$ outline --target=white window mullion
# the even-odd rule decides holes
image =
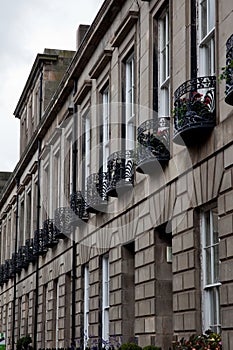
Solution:
[[[103,93],[103,171],[106,172],[107,170],[107,161],[109,154],[109,107],[110,109],[109,102],[109,88],[106,88]]]
[[[130,150],[134,148],[134,127],[135,119],[134,121],[135,116],[134,95],[135,83],[134,78],[135,80],[134,71],[134,56],[132,55],[126,62],[126,94],[125,98],[126,106],[126,149]]]
[[[169,67],[170,62],[169,57],[169,48],[170,44],[169,39],[169,14],[167,10],[159,20],[158,30],[159,42],[158,40],[159,45],[158,49],[159,55],[159,83],[158,81],[159,89],[159,97],[158,95],[159,103],[159,117],[169,116],[170,104],[169,93],[170,89],[169,74],[170,74]]]
[[[91,142],[90,137],[90,118],[88,114],[85,118],[85,182],[86,184],[87,178],[90,174],[90,146]]]

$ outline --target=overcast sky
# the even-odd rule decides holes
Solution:
[[[91,24],[102,4],[104,0],[49,0],[11,0],[1,5],[0,20],[0,171],[13,171],[19,159],[19,120],[12,116],[29,74],[37,53],[43,53],[44,48],[49,48],[75,50],[76,46],[76,31],[79,24]]]

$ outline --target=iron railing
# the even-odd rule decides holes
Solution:
[[[72,212],[70,208],[68,207],[60,207],[55,210],[55,215],[54,224],[56,228],[55,233],[55,238],[58,239],[64,239],[69,236],[70,236],[71,232],[71,226]]]
[[[137,164],[136,171],[143,173],[150,173],[153,169],[153,165],[157,162],[163,163],[167,162],[170,158],[170,136],[169,117],[160,117],[162,118],[148,120],[141,124],[138,128],[137,133],[138,146],[137,153]]]
[[[175,100],[174,105],[174,134],[173,141],[178,144],[189,143],[189,144],[198,142],[200,138],[206,137],[208,131],[211,131],[215,126],[216,84],[216,76],[206,76],[189,80],[182,84],[174,93]]]
[[[43,229],[38,229],[40,230],[35,230],[34,234],[33,247],[33,254],[36,256],[40,256],[46,254],[47,250],[46,246],[45,245],[45,234]]]
[[[17,255],[17,259],[16,263],[17,269],[18,272],[22,270],[20,269],[26,269],[28,267],[29,263],[29,261],[27,259],[27,247],[26,245],[24,246],[19,247]]]
[[[103,212],[107,205],[107,193],[106,195],[107,187],[107,173],[105,172],[98,172],[100,173],[95,173],[90,175],[87,179],[86,201],[86,207],[87,211],[93,213]]]
[[[229,38],[226,43],[226,66],[225,70],[224,75],[226,81],[226,85],[225,94],[226,94],[225,98],[225,102],[231,105],[233,105],[233,33]]]
[[[26,249],[25,250],[25,254],[24,261],[28,263],[28,264],[31,263],[35,262],[35,257],[33,253],[34,251],[34,240],[30,238],[25,241],[25,245]]]
[[[74,226],[78,226],[84,222],[87,222],[89,217],[88,213],[86,209],[87,205],[86,204],[85,198],[80,190],[71,194],[70,203],[70,208],[72,212],[72,219],[71,219],[73,227]]]
[[[58,243],[58,230],[55,225],[54,222],[54,220],[50,219],[48,219],[44,221],[43,226],[44,233],[45,247],[50,248],[54,246]]]
[[[108,180],[107,189],[106,193],[108,196],[117,197],[120,192],[124,192],[128,189],[133,187],[134,183],[134,177],[135,151],[133,150],[123,150],[115,152],[108,157],[108,175],[107,173]]]

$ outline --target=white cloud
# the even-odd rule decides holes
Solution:
[[[19,159],[19,121],[13,117],[13,113],[17,104],[31,68],[37,54],[43,52],[44,48],[49,48],[75,50],[76,44],[76,30],[80,24],[91,24],[104,0],[87,0],[85,3],[81,0],[70,0],[66,2],[63,0],[53,0],[49,1],[45,0],[11,0],[2,7],[0,14],[0,40],[1,44],[0,67],[0,79],[1,83],[0,100],[0,171],[12,171]]]

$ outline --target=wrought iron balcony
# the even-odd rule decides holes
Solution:
[[[26,269],[28,267],[29,263],[29,262],[27,258],[27,247],[26,245],[24,246],[19,247],[17,255],[17,260],[16,264],[17,268],[17,272],[21,271],[22,268]]]
[[[0,286],[3,286],[4,282],[4,266],[2,263],[0,266]]]
[[[148,120],[143,123],[139,126],[137,131],[138,135],[137,137],[139,145],[137,151],[137,165],[136,170],[141,173],[149,173],[153,172],[154,167],[157,162],[162,163],[166,163],[170,158],[170,150],[169,152],[170,144],[170,137],[169,118],[165,117],[157,119]]]
[[[7,259],[9,266],[9,278],[14,278],[15,274],[16,274],[15,265],[16,261],[15,260],[15,256],[13,260],[13,258],[8,260]]]
[[[33,254],[36,256],[41,256],[47,253],[47,248],[45,246],[45,234],[43,229],[39,229],[34,232],[33,249]]]
[[[208,134],[215,126],[215,106],[216,100],[215,96],[216,92],[216,76],[207,76],[205,77],[200,77],[186,81],[176,90],[174,95],[175,99],[174,106],[174,134],[173,141],[178,144],[183,144],[190,145],[195,144],[206,138]]]
[[[230,105],[233,105],[233,33],[229,38],[226,43],[226,66],[223,75],[226,80],[226,87],[225,94],[226,94],[225,98],[225,102]]]
[[[87,222],[89,217],[88,213],[86,209],[86,202],[84,197],[81,191],[78,191],[71,194],[70,202],[70,206],[72,213],[72,217],[71,222],[72,220],[72,226],[78,226],[82,224],[83,222]]]
[[[123,150],[115,152],[108,157],[108,184],[106,194],[112,197],[117,197],[119,193],[123,193],[132,188],[134,184],[134,174],[135,154],[135,150]]]
[[[70,236],[71,232],[71,228],[72,210],[68,207],[60,207],[55,210],[55,217],[54,224],[56,228],[55,233],[55,238],[58,239],[64,239],[69,236]]]
[[[14,269],[14,273],[18,273],[22,270],[21,269],[18,265],[18,251],[17,253],[13,253],[12,256],[12,264]]]
[[[10,265],[9,260],[6,260],[4,265],[3,268],[3,282],[6,283],[10,278]]]
[[[107,197],[106,193],[107,187],[107,173],[105,172],[101,172],[99,173],[95,173],[90,175],[87,179],[86,203],[86,208],[87,212],[96,213],[104,211],[107,205]]]
[[[25,253],[25,257],[22,259],[28,264],[32,262],[32,264],[35,260],[35,257],[33,253],[34,251],[34,243],[33,239],[27,239],[25,242],[25,248],[26,246]]]
[[[44,235],[45,243],[44,241],[45,247],[50,248],[54,246],[58,243],[58,237],[57,239],[58,234],[58,230],[55,225],[54,222],[54,220],[50,219],[46,219],[43,224]]]

